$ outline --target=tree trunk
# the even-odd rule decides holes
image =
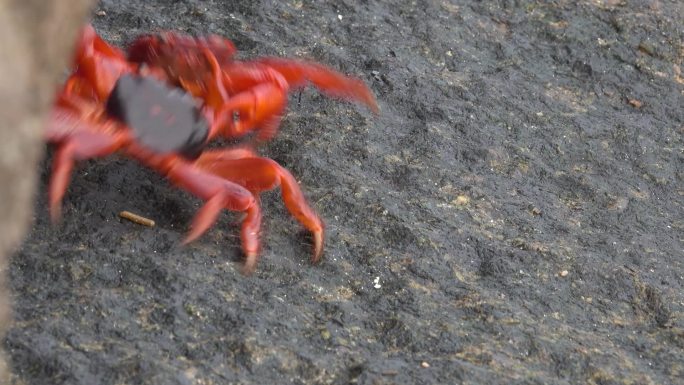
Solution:
[[[56,89],[56,85],[67,64],[77,32],[88,14],[92,0],[0,0],[0,46],[3,52],[0,62],[0,336],[3,340],[10,321],[10,298],[7,286],[8,256],[18,245],[30,222],[37,176],[36,165],[42,154],[43,145],[41,136],[47,113]],[[4,355],[0,350],[0,384],[9,384],[9,373]]]

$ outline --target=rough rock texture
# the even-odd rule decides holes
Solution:
[[[110,0],[100,2],[94,26],[109,41],[123,46],[139,33],[167,29],[231,36],[245,58],[268,55],[310,58],[363,78],[377,95],[383,113],[378,119],[361,107],[325,98],[313,89],[294,94],[279,136],[262,151],[292,171],[327,224],[326,255],[320,266],[309,266],[310,239],[288,215],[276,193],[264,194],[264,253],[256,274],[246,278],[239,273],[238,216],[225,213],[212,231],[188,248],[177,247],[200,202],[169,185],[155,173],[119,156],[84,163],[76,174],[65,201],[63,226],[49,227],[44,195],[36,201],[37,217],[32,234],[11,265],[11,284],[16,292],[16,322],[5,341],[21,384],[410,384],[659,384],[684,382],[683,149],[684,145],[683,6],[681,1],[288,1]],[[157,220],[157,227],[146,228],[117,219],[120,210],[129,210]],[[47,161],[41,181],[44,186],[49,173]]]
[[[63,0],[46,2],[39,0],[0,0],[0,45],[3,54],[0,63],[0,182],[0,272],[0,336],[4,336],[10,319],[9,300],[5,273],[7,269],[7,257],[18,245],[28,226],[33,203],[38,160],[43,148],[40,137],[46,109],[54,93],[60,72],[64,69],[78,27],[88,12],[87,7],[91,1],[79,0]],[[5,361],[0,350],[0,384],[8,382]]]

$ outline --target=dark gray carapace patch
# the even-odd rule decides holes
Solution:
[[[118,80],[107,102],[107,113],[120,120],[132,129],[139,144],[159,153],[175,152],[192,159],[197,157],[202,150],[208,134],[208,124],[202,115],[193,98],[188,94],[179,89],[170,87],[152,78],[128,75],[124,75]]]

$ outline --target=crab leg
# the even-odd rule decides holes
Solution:
[[[326,94],[344,99],[357,101],[362,103],[369,107],[375,114],[379,114],[379,108],[374,96],[365,84],[359,79],[348,77],[323,65],[316,63],[271,57],[259,59],[253,62],[262,64],[275,70],[283,76],[291,88],[298,88],[306,86],[309,82]]]
[[[99,100],[106,100],[117,80],[122,74],[132,72],[135,66],[128,63],[124,54],[121,50],[110,45],[100,38],[91,25],[86,25],[82,30],[79,41],[77,42],[76,53],[74,60],[74,65],[77,69],[76,72],[89,81],[93,89],[97,94]]]
[[[93,56],[96,52],[109,58],[112,60],[119,62],[126,62],[126,58],[123,52],[105,42],[96,32],[93,26],[88,24],[81,29],[75,50],[75,61],[73,64],[75,67],[79,65],[79,58]]]
[[[66,192],[72,173],[75,162],[109,155],[115,152],[128,142],[128,138],[123,131],[119,134],[110,135],[112,134],[84,131],[76,131],[58,140],[57,134],[48,139],[54,142],[60,143],[54,155],[52,176],[49,185],[49,205],[51,217],[53,222],[57,222],[61,216],[61,203]]]
[[[250,191],[239,184],[200,168],[194,164],[172,155],[155,155],[133,144],[126,149],[126,153],[150,167],[159,171],[168,178],[171,183],[186,190],[206,202],[193,218],[191,229],[182,242],[186,244],[196,240],[215,224],[220,213],[223,209],[247,213],[241,224],[241,244],[246,257],[245,264],[245,272],[249,273],[255,269],[260,249],[259,235],[261,223],[261,210],[256,199]]]
[[[306,228],[313,234],[314,244],[313,262],[317,262],[320,258],[323,249],[324,229],[323,223],[315,212],[308,204],[296,180],[287,170],[271,159],[256,156],[242,148],[232,150],[212,150],[206,151],[194,162],[195,166],[238,184],[251,191],[256,195],[261,192],[273,189],[277,186],[281,187],[283,202],[290,213]]]

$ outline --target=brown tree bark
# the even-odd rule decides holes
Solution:
[[[4,339],[10,320],[10,308],[7,278],[8,256],[18,245],[27,228],[30,221],[37,175],[36,168],[43,147],[41,136],[46,116],[60,76],[66,67],[77,32],[87,16],[93,0],[0,0],[0,45],[2,52],[0,63],[0,338]],[[4,354],[0,350],[0,384],[9,384],[9,374]]]

